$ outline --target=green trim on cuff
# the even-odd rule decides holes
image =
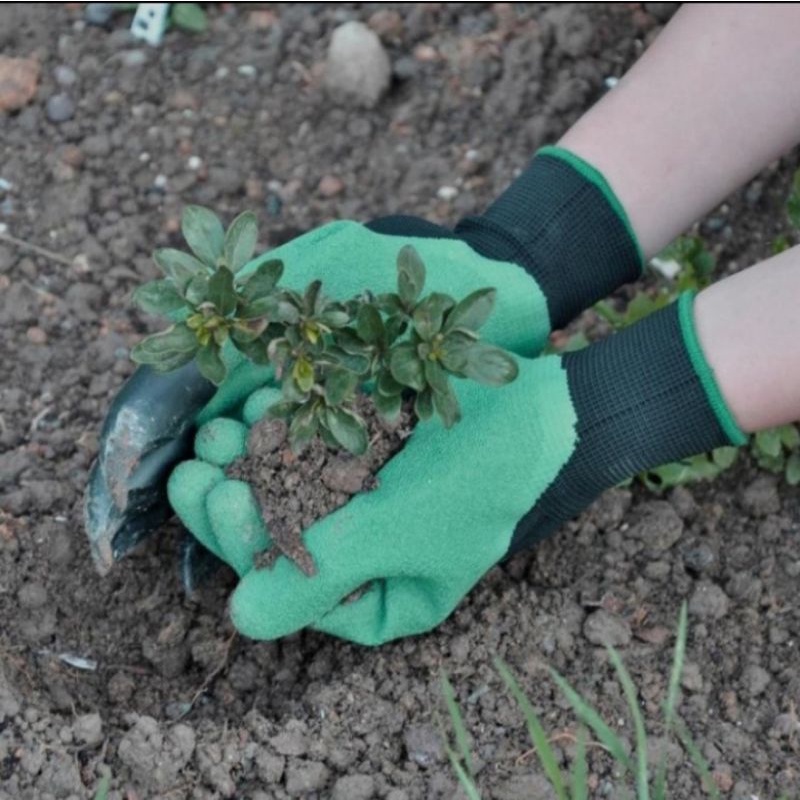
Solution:
[[[600,190],[614,211],[623,223],[635,247],[639,259],[640,269],[644,270],[645,260],[643,251],[626,212],[624,208],[606,179],[596,168],[577,155],[563,148],[553,145],[542,146],[535,154],[559,159],[569,165]]]
[[[689,291],[682,294],[678,300],[678,313],[680,325],[687,351],[696,374],[700,380],[719,423],[732,445],[739,446],[745,445],[749,438],[739,427],[720,390],[713,371],[705,357],[695,329],[693,309],[696,292]]]

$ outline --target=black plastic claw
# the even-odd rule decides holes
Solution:
[[[173,467],[190,454],[197,414],[215,393],[216,387],[200,374],[194,363],[169,373],[160,374],[145,366],[140,367],[123,386],[112,403],[102,429],[98,456],[92,467],[85,496],[84,519],[93,557],[100,574],[106,574],[114,563],[160,526],[172,513],[167,500],[166,481]]]
[[[180,547],[180,571],[183,587],[187,595],[191,595],[225,563],[205,547],[192,535],[187,531],[184,535]]]

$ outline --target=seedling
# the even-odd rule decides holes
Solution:
[[[195,360],[202,374],[217,385],[227,377],[223,348],[230,345],[258,364],[273,364],[284,398],[270,409],[270,415],[288,420],[290,445],[298,453],[317,435],[330,447],[361,455],[368,447],[366,424],[355,408],[356,396],[371,387],[371,397],[381,417],[396,419],[407,399],[420,421],[437,416],[448,429],[462,418],[452,379],[471,379],[488,386],[501,386],[516,379],[518,364],[508,352],[480,341],[478,331],[493,312],[497,292],[490,288],[480,289],[459,301],[438,291],[424,296],[425,266],[413,246],[402,247],[397,258],[397,292],[376,295],[366,289],[361,295],[342,302],[326,297],[320,280],[313,281],[301,293],[278,286],[285,267],[281,261],[269,260],[244,276],[236,274],[253,256],[258,236],[255,216],[247,211],[236,218],[226,232],[218,218],[209,210],[190,205],[184,213],[181,230],[192,253],[171,249],[157,250],[153,257],[166,277],[139,287],[133,298],[146,312],[169,315],[175,322],[166,330],[143,339],[132,351],[132,359],[163,373]]]

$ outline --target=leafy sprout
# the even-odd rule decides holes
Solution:
[[[369,291],[342,303],[326,296],[318,279],[299,292],[278,286],[284,269],[281,261],[267,259],[245,274],[239,271],[253,257],[258,235],[255,215],[245,211],[225,230],[217,217],[207,209],[189,205],[183,215],[181,231],[192,253],[171,249],[157,250],[153,257],[166,277],[138,288],[133,299],[147,312],[169,316],[175,322],[166,330],[143,339],[132,351],[133,360],[167,372],[195,359],[201,373],[218,386],[227,376],[223,347],[232,346],[256,363],[273,365],[282,390],[282,400],[270,409],[271,415],[287,419],[291,446],[299,452],[317,435],[329,446],[360,454],[368,448],[367,424],[356,410],[356,398],[368,385],[377,412],[388,421],[398,418],[405,399],[412,403],[416,416],[425,421],[436,415],[448,429],[462,418],[453,380],[468,379],[496,388],[516,379],[518,364],[508,352],[480,341],[479,331],[493,311],[497,292],[490,288],[478,290],[459,301],[438,291],[423,295],[427,271],[418,253],[410,245],[400,249],[397,260],[397,291],[376,296]]]

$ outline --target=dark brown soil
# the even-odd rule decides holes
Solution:
[[[412,415],[407,404],[396,421],[390,423],[380,418],[368,397],[361,395],[357,398],[355,409],[367,423],[369,448],[364,455],[356,457],[344,452],[333,452],[318,436],[297,456],[289,446],[287,422],[266,417],[252,427],[248,439],[248,454],[231,465],[226,472],[229,477],[250,483],[274,546],[256,557],[256,567],[269,569],[281,554],[290,559],[309,577],[317,572],[311,555],[305,547],[302,536],[311,525],[347,503],[352,495],[379,487],[377,472],[402,446],[412,431]]]
[[[375,649],[360,648],[310,631],[271,644],[234,639],[224,611],[234,576],[222,572],[192,598],[183,594],[177,566],[178,527],[173,523],[103,580],[95,574],[81,528],[80,501],[105,409],[132,367],[127,352],[142,333],[160,326],[131,307],[132,288],[157,274],[149,256],[154,247],[179,245],[179,211],[189,201],[212,206],[228,220],[246,207],[258,212],[264,249],[329,220],[403,211],[447,223],[486,207],[542,143],[553,142],[634,60],[671,12],[672,4],[270,4],[256,17],[242,4],[210,5],[211,30],[198,38],[171,31],[157,50],[130,40],[119,22],[111,31],[83,26],[78,4],[0,4],[0,48],[5,56],[37,56],[43,67],[33,104],[0,120],[0,176],[13,186],[0,189],[0,221],[12,235],[59,253],[68,264],[0,242],[0,799],[90,798],[103,771],[113,774],[111,800],[332,797],[425,800],[460,797],[438,733],[439,669],[448,670],[465,713],[484,797],[500,800],[547,798],[520,713],[502,687],[491,660],[496,653],[508,661],[552,735],[575,732],[575,721],[546,673],[551,664],[592,700],[627,743],[634,740],[624,698],[597,641],[612,634],[637,684],[648,725],[656,737],[679,604],[690,602],[690,630],[680,709],[729,800],[793,798],[799,782],[800,503],[797,490],[758,472],[746,457],[720,480],[655,497],[640,488],[611,491],[551,540],[489,573],[436,632]],[[783,205],[798,161],[795,154],[774,164],[698,225],[726,275],[769,255],[772,240],[787,228]],[[380,30],[395,75],[388,95],[371,111],[340,107],[329,101],[319,75],[333,27],[355,17]],[[683,752],[669,746],[671,799],[693,800],[704,795]],[[621,783],[601,750],[590,749],[592,797],[620,798]],[[74,100],[74,118],[58,124],[47,119],[47,101],[61,92]],[[565,764],[572,749],[568,736],[555,739]],[[590,312],[575,327],[601,328]]]

